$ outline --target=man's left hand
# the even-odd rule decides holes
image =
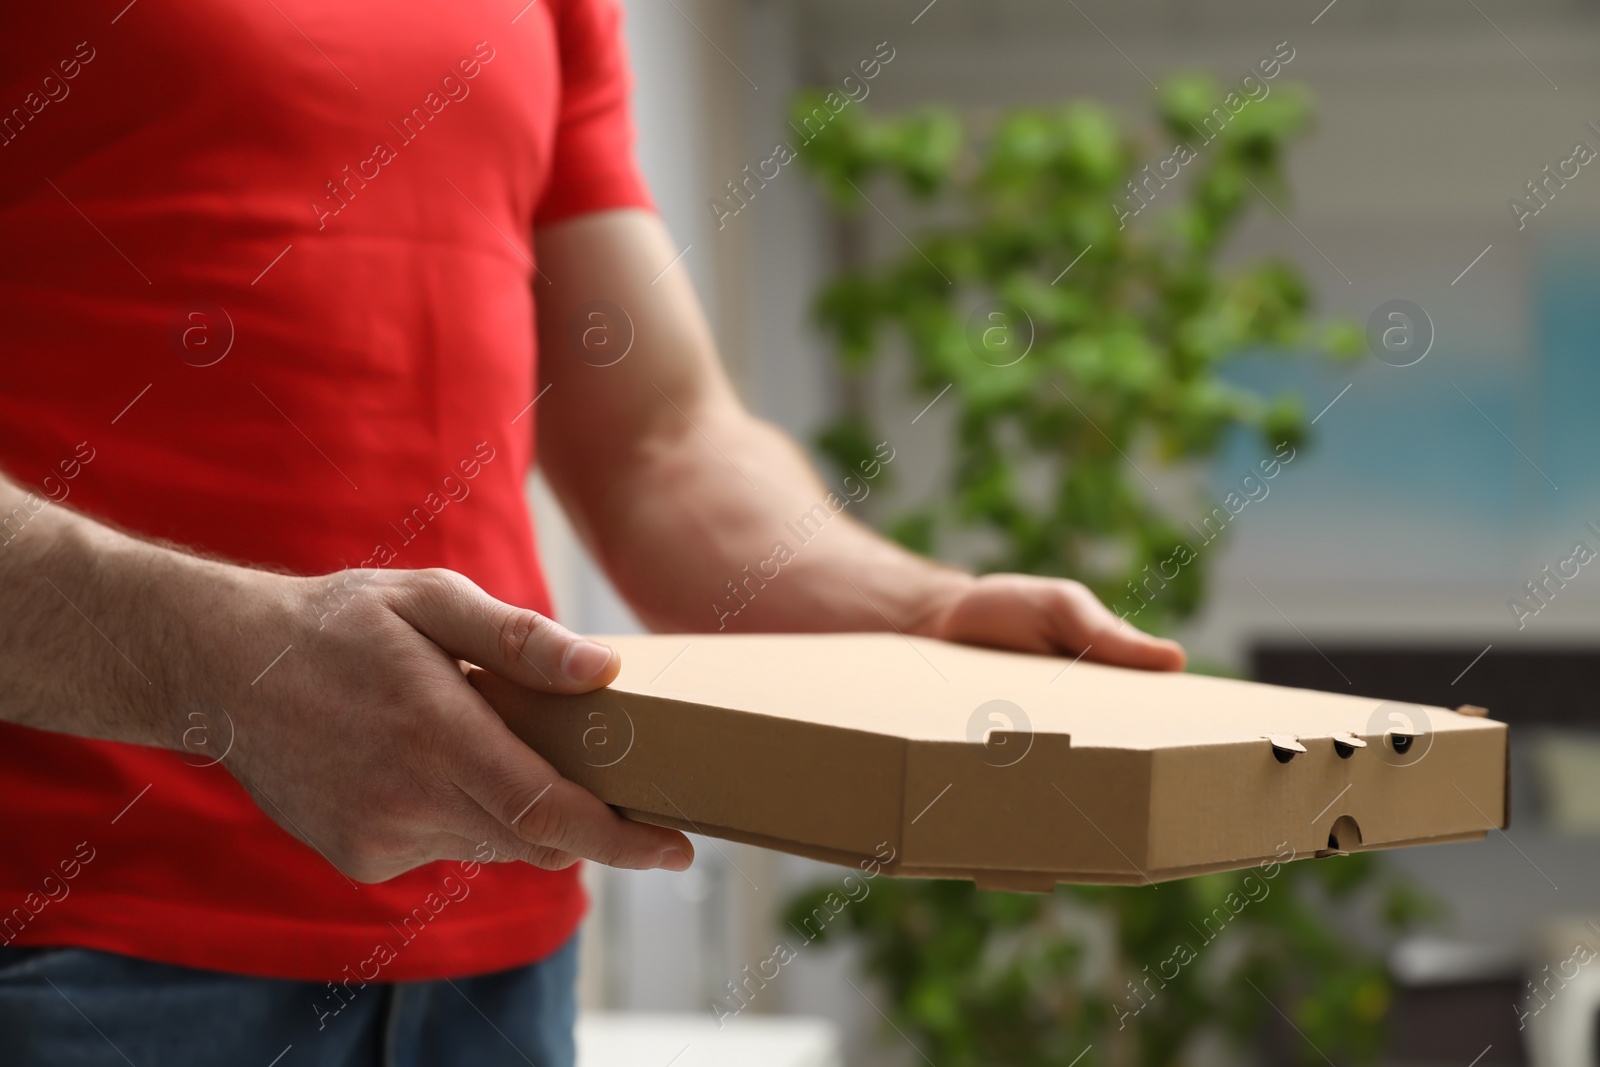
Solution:
[[[946,640],[1035,653],[1076,656],[1111,665],[1154,670],[1180,671],[1185,664],[1185,653],[1178,643],[1146,634],[1115,615],[1081,583],[1072,580],[1013,574],[992,574],[957,585],[919,630],[926,635]]]

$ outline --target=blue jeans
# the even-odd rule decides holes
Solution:
[[[255,1067],[574,1067],[576,940],[539,963],[491,974],[435,981],[370,985],[356,990],[337,1015],[324,1014],[329,995],[326,984],[244,976],[184,968],[86,949],[0,947],[0,1062],[9,1067],[130,1067],[180,1067],[221,1065]]]

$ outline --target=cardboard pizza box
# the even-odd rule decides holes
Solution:
[[[539,695],[479,671],[473,682],[516,733],[562,773],[633,819],[844,864],[878,861],[892,875],[972,879],[982,887],[1047,890],[1058,882],[1141,884],[1298,856],[1478,838],[1508,823],[1507,727],[1470,708],[1467,713],[1189,674],[1156,674],[1059,658],[997,651],[891,634],[657,635],[604,638],[622,653],[621,677],[606,690],[579,696]]]

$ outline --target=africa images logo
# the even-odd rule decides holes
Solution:
[[[966,739],[976,747],[982,761],[994,767],[1010,767],[1020,762],[1030,753],[1034,740],[1034,734],[1029,716],[1018,704],[1004,699],[992,699],[976,707],[969,717],[966,730]]]

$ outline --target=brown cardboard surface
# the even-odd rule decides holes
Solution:
[[[1186,674],[1156,674],[890,634],[657,635],[605,638],[622,653],[622,674],[606,691],[570,697],[535,694],[478,671],[473,681],[517,734],[565,775],[636,819],[848,864],[893,852],[890,874],[972,878],[984,886],[1044,889],[1058,881],[1140,884],[1209,871],[1250,866],[1293,849],[1297,855],[1477,838],[1507,822],[1507,729],[1504,724],[1447,710]]]

